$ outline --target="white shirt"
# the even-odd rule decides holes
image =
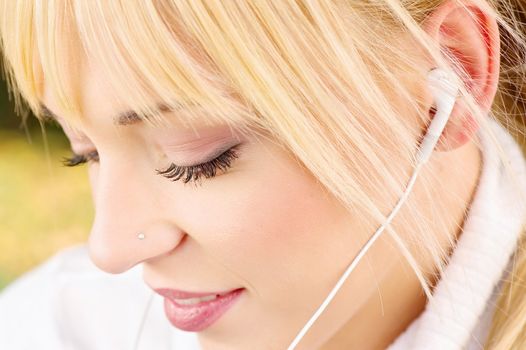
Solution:
[[[145,318],[137,349],[160,350],[171,349],[200,350],[197,333],[181,331],[171,325],[164,314],[163,298],[149,289],[142,280],[142,264],[118,275],[106,273],[95,267],[89,259],[85,245],[81,244],[62,250],[35,268],[24,274],[4,289],[0,295],[0,349],[19,350],[31,349],[48,350],[133,350],[143,316],[151,296],[152,305]],[[496,298],[508,271],[521,229],[526,222],[526,206],[504,169],[496,150],[490,143],[488,136],[479,129],[478,135],[481,142],[483,161],[481,174],[462,233],[443,276],[438,282],[434,292],[436,304],[427,304],[425,309],[390,346],[387,350],[430,349],[442,350],[465,349],[470,350],[481,349],[493,314]],[[519,190],[526,192],[526,161],[518,144],[500,124],[488,119],[496,138],[500,142],[511,167],[517,175]]]

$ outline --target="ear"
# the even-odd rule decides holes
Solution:
[[[489,113],[492,104],[497,90],[500,65],[500,41],[498,25],[495,19],[488,10],[471,1],[446,0],[426,19],[422,26],[425,31],[438,42],[443,50],[452,55],[469,75],[469,80],[464,82],[485,114]],[[457,99],[451,116],[436,149],[442,151],[455,149],[470,141],[479,127],[478,123],[467,109],[462,99]]]

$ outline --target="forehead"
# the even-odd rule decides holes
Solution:
[[[188,125],[203,120],[211,124],[227,122],[232,125],[257,124],[260,118],[239,89],[231,85],[231,79],[223,75],[202,47],[187,34],[183,26],[178,26],[176,21],[170,21],[170,33],[165,36],[168,22],[158,21],[129,20],[144,17],[114,15],[109,21],[105,16],[109,13],[79,2],[79,16],[67,17],[74,22],[59,32],[62,36],[51,46],[52,37],[38,37],[44,44],[39,46],[43,74],[41,91],[38,96],[41,102],[58,115],[75,124],[113,124],[113,118],[120,113],[132,110],[141,113],[152,112],[159,103],[172,107],[181,104],[192,106],[178,112],[179,120]],[[157,112],[159,122],[173,122],[174,118],[166,119]],[[126,7],[127,11],[138,11],[142,5]],[[146,35],[156,36],[144,41]]]
[[[67,111],[60,107],[65,105],[60,100],[61,98],[66,99],[76,98],[81,111],[83,122],[89,122],[95,117],[114,115],[119,110],[124,110],[125,106],[106,79],[100,65],[83,57],[77,60],[75,65],[70,64],[64,67],[64,74],[70,74],[72,78],[64,89],[66,91],[57,91],[51,80],[44,75],[42,82],[42,94],[41,101],[42,105],[49,109],[50,113],[61,122],[73,120]],[[60,92],[66,95],[60,97]],[[43,110],[44,114],[48,111]]]
[[[93,61],[84,60],[77,66],[75,83],[79,86],[77,94],[81,107],[83,120],[82,124],[89,125],[103,125],[112,124],[116,126],[126,126],[155,121],[152,115],[138,113],[129,107],[126,102],[121,99],[115,87],[107,79],[100,65]],[[180,127],[186,127],[218,124],[211,117],[211,108],[201,105],[187,103],[183,104],[174,100],[168,105],[152,94],[150,98],[151,102],[149,105],[152,111],[166,115],[170,114],[170,118],[164,118],[160,121],[166,125],[176,124]],[[42,115],[48,119],[55,119],[62,125],[70,122],[71,118],[68,118],[68,114],[59,107],[58,98],[48,82],[44,79],[41,106]],[[193,121],[189,118],[192,113]],[[81,124],[76,124],[77,128]]]

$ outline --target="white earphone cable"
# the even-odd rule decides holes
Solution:
[[[347,278],[370,247],[377,239],[399,210],[411,191],[423,163],[419,163],[416,167],[411,178],[408,183],[406,189],[387,219],[371,237],[363,247],[362,247],[357,255],[343,274],[331,291],[328,296],[298,334],[292,343],[289,345],[288,350],[293,350],[304,335],[310,328],[332,300]]]

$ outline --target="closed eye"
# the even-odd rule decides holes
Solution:
[[[204,163],[188,166],[178,166],[172,163],[164,170],[156,170],[157,173],[173,181],[177,181],[182,178],[185,184],[191,181],[197,182],[203,178],[210,178],[216,176],[217,170],[225,171],[229,169],[232,165],[233,160],[239,157],[238,151],[241,144],[232,147],[213,159]]]

